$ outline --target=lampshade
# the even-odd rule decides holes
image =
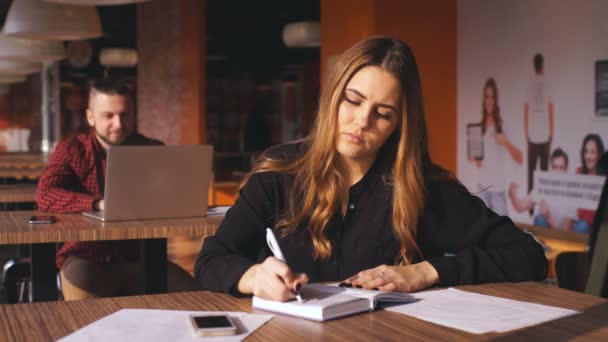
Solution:
[[[59,41],[47,41],[31,40],[9,37],[3,34],[0,34],[0,59],[4,60],[25,61],[33,62],[54,61],[65,58],[65,51],[63,42]]]
[[[132,4],[144,2],[150,0],[43,0],[52,3],[57,3],[77,5],[91,5],[104,6],[115,5]]]
[[[138,56],[137,51],[133,49],[119,48],[107,48],[101,50],[100,55],[100,64],[106,67],[112,67],[127,68],[136,66],[138,61]]]
[[[53,40],[74,40],[95,38],[103,35],[99,16],[95,7],[91,6],[81,6],[50,3],[38,0],[14,0],[9,9],[4,26],[3,33],[9,36],[28,39]]]
[[[16,75],[4,74],[0,74],[0,84],[4,84],[17,83],[22,82],[26,80],[26,77],[22,75]]]
[[[40,72],[43,66],[40,63],[32,62],[15,61],[7,60],[0,60],[0,74],[4,74],[25,75]]]
[[[287,47],[320,47],[320,23],[312,21],[303,21],[301,22],[295,22],[287,24],[283,29],[283,41]]]

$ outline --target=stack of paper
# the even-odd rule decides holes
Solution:
[[[423,320],[476,334],[492,332],[504,332],[534,325],[580,313],[578,311],[484,295],[449,288],[445,290],[430,291],[411,294],[420,301],[413,303],[391,307],[387,310],[411,316]]]

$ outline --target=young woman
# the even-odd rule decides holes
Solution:
[[[600,167],[598,162],[604,151],[604,145],[600,136],[596,134],[589,134],[584,137],[580,153],[581,159],[581,167],[577,168],[576,174],[593,175],[606,175],[606,171]],[[578,219],[574,224],[573,231],[581,233],[589,233],[595,217],[596,210],[586,209],[579,208],[577,211]]]
[[[604,175],[606,172],[606,170],[601,169],[598,164],[600,157],[604,152],[604,145],[602,140],[600,136],[596,134],[589,134],[584,137],[583,142],[580,153],[581,159],[581,167],[577,168],[576,173],[579,174],[600,175]]]
[[[482,114],[482,121],[481,119],[484,148],[484,159],[480,161],[477,160],[473,161],[478,167],[478,187],[479,195],[488,207],[501,215],[508,215],[506,198],[505,183],[506,176],[505,171],[506,163],[509,157],[518,164],[522,164],[522,154],[520,150],[513,145],[505,133],[503,127],[503,121],[500,112],[500,108],[498,104],[498,89],[494,78],[489,78],[486,82],[483,89]]]
[[[266,153],[245,181],[237,201],[228,212],[216,234],[205,240],[195,267],[197,288],[236,294],[251,294],[272,300],[288,300],[307,282],[345,281],[349,286],[395,291],[414,291],[438,284],[444,286],[489,282],[535,280],[543,279],[547,266],[543,251],[531,236],[518,229],[507,217],[498,216],[447,173],[431,163],[428,151],[421,90],[418,69],[412,52],[404,43],[390,38],[376,37],[360,42],[345,52],[335,66],[321,95],[319,111],[312,132],[302,141],[273,148]],[[274,258],[266,244],[265,227],[274,228],[287,263]]]

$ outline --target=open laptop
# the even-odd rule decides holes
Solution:
[[[104,211],[92,212],[83,212],[83,215],[105,221],[112,221],[206,216],[208,206],[208,192],[212,169],[213,146],[208,145],[187,145],[183,146],[112,146],[108,149],[104,196]]]

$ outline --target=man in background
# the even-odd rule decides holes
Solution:
[[[160,141],[148,138],[135,132],[135,115],[133,111],[133,102],[128,84],[120,80],[106,78],[92,83],[90,87],[88,107],[86,111],[86,119],[91,130],[64,141],[58,145],[40,179],[37,196],[37,204],[41,211],[62,213],[71,212],[95,211],[104,210],[104,195],[106,160],[106,153],[109,146],[122,145],[163,145]],[[57,253],[56,262],[59,268],[64,298],[69,300],[143,293],[143,269],[139,259],[139,243],[133,239],[125,241],[66,242]],[[169,288],[175,280],[174,289],[187,290],[192,288],[193,280],[176,265],[168,263]]]
[[[548,159],[552,141],[554,134],[554,108],[552,100],[551,90],[544,77],[544,57],[540,54],[535,54],[533,62],[535,75],[530,86],[527,91],[524,112],[524,122],[528,156],[528,192],[532,191],[534,178],[533,173],[536,168],[537,161],[540,161],[540,170],[545,171],[548,169]]]
[[[518,212],[522,212],[528,210],[533,211],[536,206],[536,211],[534,217],[534,225],[544,227],[552,227],[560,230],[573,231],[577,216],[576,208],[565,207],[551,204],[542,199],[538,202],[533,198],[534,190],[529,194],[522,197],[517,197],[517,190],[519,186],[516,182],[510,182],[508,194],[513,207]],[[550,164],[550,172],[563,173],[567,173],[569,160],[567,154],[561,148],[557,148],[551,153]]]

